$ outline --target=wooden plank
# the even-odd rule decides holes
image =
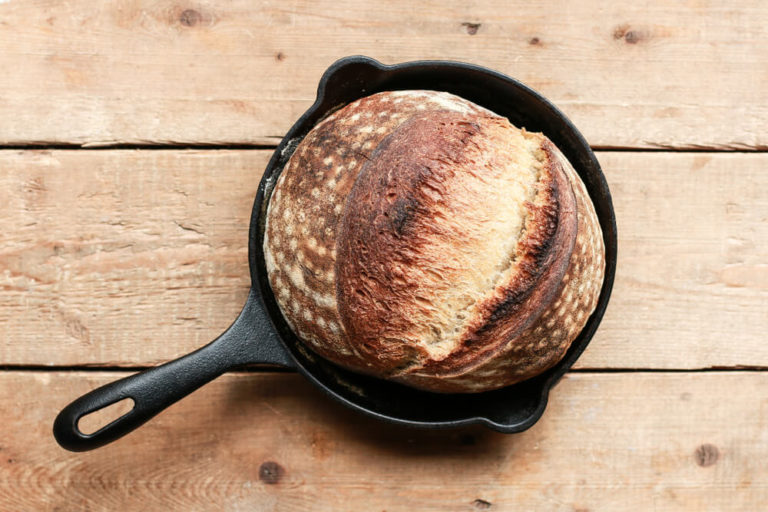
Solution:
[[[152,365],[194,349],[217,336],[235,318],[246,297],[249,284],[246,241],[251,204],[269,151],[2,151],[0,157],[0,230],[3,234],[0,257],[0,365]],[[583,368],[704,368],[714,366],[768,366],[765,305],[768,301],[768,173],[768,154],[599,153],[614,195],[620,234],[620,256],[614,294],[602,326],[578,365]]]
[[[247,257],[247,241],[250,211],[255,192],[270,152],[178,151],[49,151],[19,152],[0,152],[0,226],[4,241],[0,250],[0,325],[0,361],[23,364],[144,364],[167,359],[212,340],[234,320],[247,296],[249,281]]]
[[[333,510],[442,511],[503,510],[713,510],[761,510],[768,500],[768,372],[696,373],[572,374],[554,389],[545,415],[531,430],[519,435],[502,435],[479,427],[458,430],[428,431],[391,426],[349,410],[333,402],[300,377],[292,374],[230,374],[203,388],[119,442],[93,452],[73,454],[56,447],[49,428],[58,410],[75,396],[120,375],[100,372],[1,372],[0,398],[7,411],[0,451],[0,507],[4,510],[245,510],[264,511]]]
[[[584,367],[703,368],[733,366],[768,366],[768,347],[765,342],[768,325],[768,199],[767,155],[725,154],[657,154],[599,153],[598,157],[607,175],[614,201],[619,233],[618,271],[612,300],[600,329],[580,363]]]
[[[407,0],[361,5],[357,0],[272,0],[256,3],[240,0],[218,4],[132,1],[100,3],[73,1],[0,2],[0,116],[0,144],[65,143],[92,145],[120,143],[273,143],[311,103],[321,72],[336,59],[351,54],[365,54],[389,63],[421,59],[452,59],[486,65],[526,82],[558,104],[596,146],[657,147],[768,148],[768,93],[763,85],[768,74],[768,10],[763,0],[741,0],[724,4],[707,0],[672,3],[661,0],[611,2],[587,1],[567,4],[495,0],[487,2],[442,1],[417,4]]]

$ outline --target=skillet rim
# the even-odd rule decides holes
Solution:
[[[339,59],[326,70],[319,81],[315,101],[293,125],[276,148],[263,174],[252,209],[249,232],[249,265],[252,287],[261,297],[265,311],[281,343],[300,373],[328,395],[348,407],[383,421],[406,426],[438,429],[480,424],[502,433],[516,433],[528,429],[540,419],[547,405],[549,392],[585,350],[601,321],[609,300],[615,275],[617,244],[615,213],[607,183],[596,156],[582,135],[569,119],[547,99],[526,85],[502,73],[470,63],[442,60],[422,60],[386,65],[366,56],[356,55]],[[578,174],[584,179],[586,173],[590,176],[584,183],[597,210],[599,200],[602,207],[597,213],[604,236],[606,269],[600,296],[594,312],[563,358],[553,367],[541,374],[521,383],[538,389],[535,406],[522,421],[508,422],[497,421],[484,414],[472,414],[460,419],[430,421],[396,416],[378,411],[333,389],[309,368],[305,360],[316,363],[316,359],[333,372],[352,374],[302,348],[296,336],[289,330],[279,311],[268,283],[262,247],[265,215],[272,189],[282,169],[298,143],[318,121],[348,102],[328,105],[330,98],[329,87],[344,70],[356,66],[368,66],[385,81],[386,77],[402,72],[440,70],[464,72],[471,75],[477,74],[518,89],[522,94],[532,97],[558,121],[566,133],[586,156],[586,161],[572,162]],[[350,101],[379,91],[369,89],[369,83],[361,82],[359,95]],[[433,394],[394,383],[390,384],[420,393]],[[294,338],[294,343],[286,342],[286,336]],[[366,379],[371,377],[357,376]]]

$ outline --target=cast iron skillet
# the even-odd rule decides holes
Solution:
[[[244,308],[235,322],[217,339],[200,349],[181,358],[101,387],[72,402],[56,418],[53,430],[57,442],[68,450],[83,451],[100,447],[127,434],[170,405],[231,368],[244,364],[265,363],[294,368],[333,398],[352,408],[380,419],[409,426],[439,428],[481,424],[504,433],[520,432],[532,426],[543,413],[550,389],[572,365],[590,341],[605,311],[614,279],[617,245],[615,219],[608,187],[595,156],[581,134],[563,114],[542,96],[514,79],[479,66],[446,61],[420,61],[387,66],[366,57],[354,56],[339,60],[330,67],[320,80],[316,102],[292,127],[274,153],[262,178],[252,211],[249,236],[249,261],[252,287]],[[306,351],[284,321],[269,287],[262,248],[265,213],[272,187],[296,145],[319,120],[340,106],[376,92],[402,89],[428,89],[452,92],[506,117],[515,125],[546,134],[564,153],[584,181],[595,206],[603,232],[606,251],[605,279],[596,309],[562,361],[545,373],[524,382],[495,391],[464,395],[447,395],[420,391],[395,383],[360,375],[340,368]],[[125,398],[132,398],[135,404],[132,410],[92,434],[82,434],[77,425],[81,417]]]

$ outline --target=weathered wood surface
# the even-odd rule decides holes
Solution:
[[[215,337],[235,318],[246,297],[249,283],[246,241],[251,204],[270,151],[109,151],[0,151],[0,292],[0,365],[151,365],[192,350]],[[768,154],[673,154],[604,152],[599,154],[614,196],[620,235],[618,276],[608,313],[589,349],[579,361],[581,368],[703,368],[715,366],[768,366],[768,346],[766,342],[768,287]]]
[[[180,145],[274,145],[312,101],[321,72],[340,56],[364,53],[387,64],[418,59],[454,59],[486,65],[524,81],[564,109],[594,147],[768,150],[768,7],[760,0],[663,2],[552,2],[381,2],[288,0],[205,2],[127,0],[118,2],[0,0],[0,149],[0,260],[0,402],[5,413],[0,441],[0,511],[135,510],[361,510],[365,511],[594,510],[764,510],[768,493],[768,371],[572,372],[554,389],[544,418],[524,435],[506,436],[480,428],[435,432],[403,429],[374,421],[330,401],[299,376],[291,373],[228,374],[176,405],[127,438],[95,452],[72,454],[57,447],[50,432],[54,416],[70,400],[127,372],[82,371],[78,366],[149,366],[192,350],[218,335],[236,317],[248,291],[246,236],[252,200],[270,150],[182,150]],[[608,314],[577,368],[696,369],[718,367],[768,368],[768,172],[768,154],[599,152],[616,204],[620,236],[618,276]],[[12,146],[169,145],[168,150],[15,151]]]
[[[58,409],[74,396],[122,375],[98,372],[4,372],[0,374],[0,399],[6,412],[0,446],[0,509],[5,511],[104,510],[202,510],[303,511],[308,510],[413,511],[542,510],[546,511],[651,510],[739,511],[764,509],[768,496],[768,374],[748,372],[706,373],[571,374],[553,390],[546,414],[530,431],[510,437],[481,428],[443,431],[420,431],[391,426],[342,408],[295,374],[229,374],[179,403],[126,438],[94,452],[74,454],[58,449],[49,431]]]
[[[272,0],[256,3],[244,0],[223,3],[133,0],[107,3],[78,0],[66,2],[4,0],[0,7],[0,144],[65,143],[92,145],[115,144],[217,144],[274,142],[312,102],[319,76],[335,59],[352,54],[366,54],[387,63],[421,59],[453,59],[485,65],[518,78],[549,97],[571,117],[593,145],[635,147],[768,148],[768,89],[764,86],[768,73],[768,13],[762,0],[668,2],[663,0],[608,2],[594,0],[564,4],[514,1],[466,2],[460,0],[420,3],[403,0],[362,4],[355,0]]]

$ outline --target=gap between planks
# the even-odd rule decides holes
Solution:
[[[172,151],[189,150],[233,151],[238,150],[275,150],[283,138],[279,136],[270,137],[262,143],[254,144],[235,143],[231,144],[210,144],[206,143],[194,144],[185,143],[179,144],[136,144],[128,143],[90,144],[34,143],[24,144],[0,145],[0,151],[43,151],[47,150],[66,151],[93,151],[126,150]],[[671,153],[675,154],[698,153],[718,153],[755,154],[768,153],[768,146],[736,147],[696,146],[642,147],[620,146],[592,145],[591,150],[609,153],[627,152],[638,153]]]
[[[741,365],[737,366],[718,366],[686,369],[682,368],[571,368],[565,373],[594,374],[635,374],[640,373],[645,374],[656,373],[661,374],[706,373],[768,372],[768,367],[762,366],[754,366]],[[106,366],[92,365],[56,365],[52,366],[40,365],[1,365],[0,372],[102,372],[119,373],[124,372],[129,373],[143,371],[157,366],[128,366],[110,365]],[[266,365],[254,365],[235,369],[225,372],[229,374],[272,373],[297,373],[297,369]]]

